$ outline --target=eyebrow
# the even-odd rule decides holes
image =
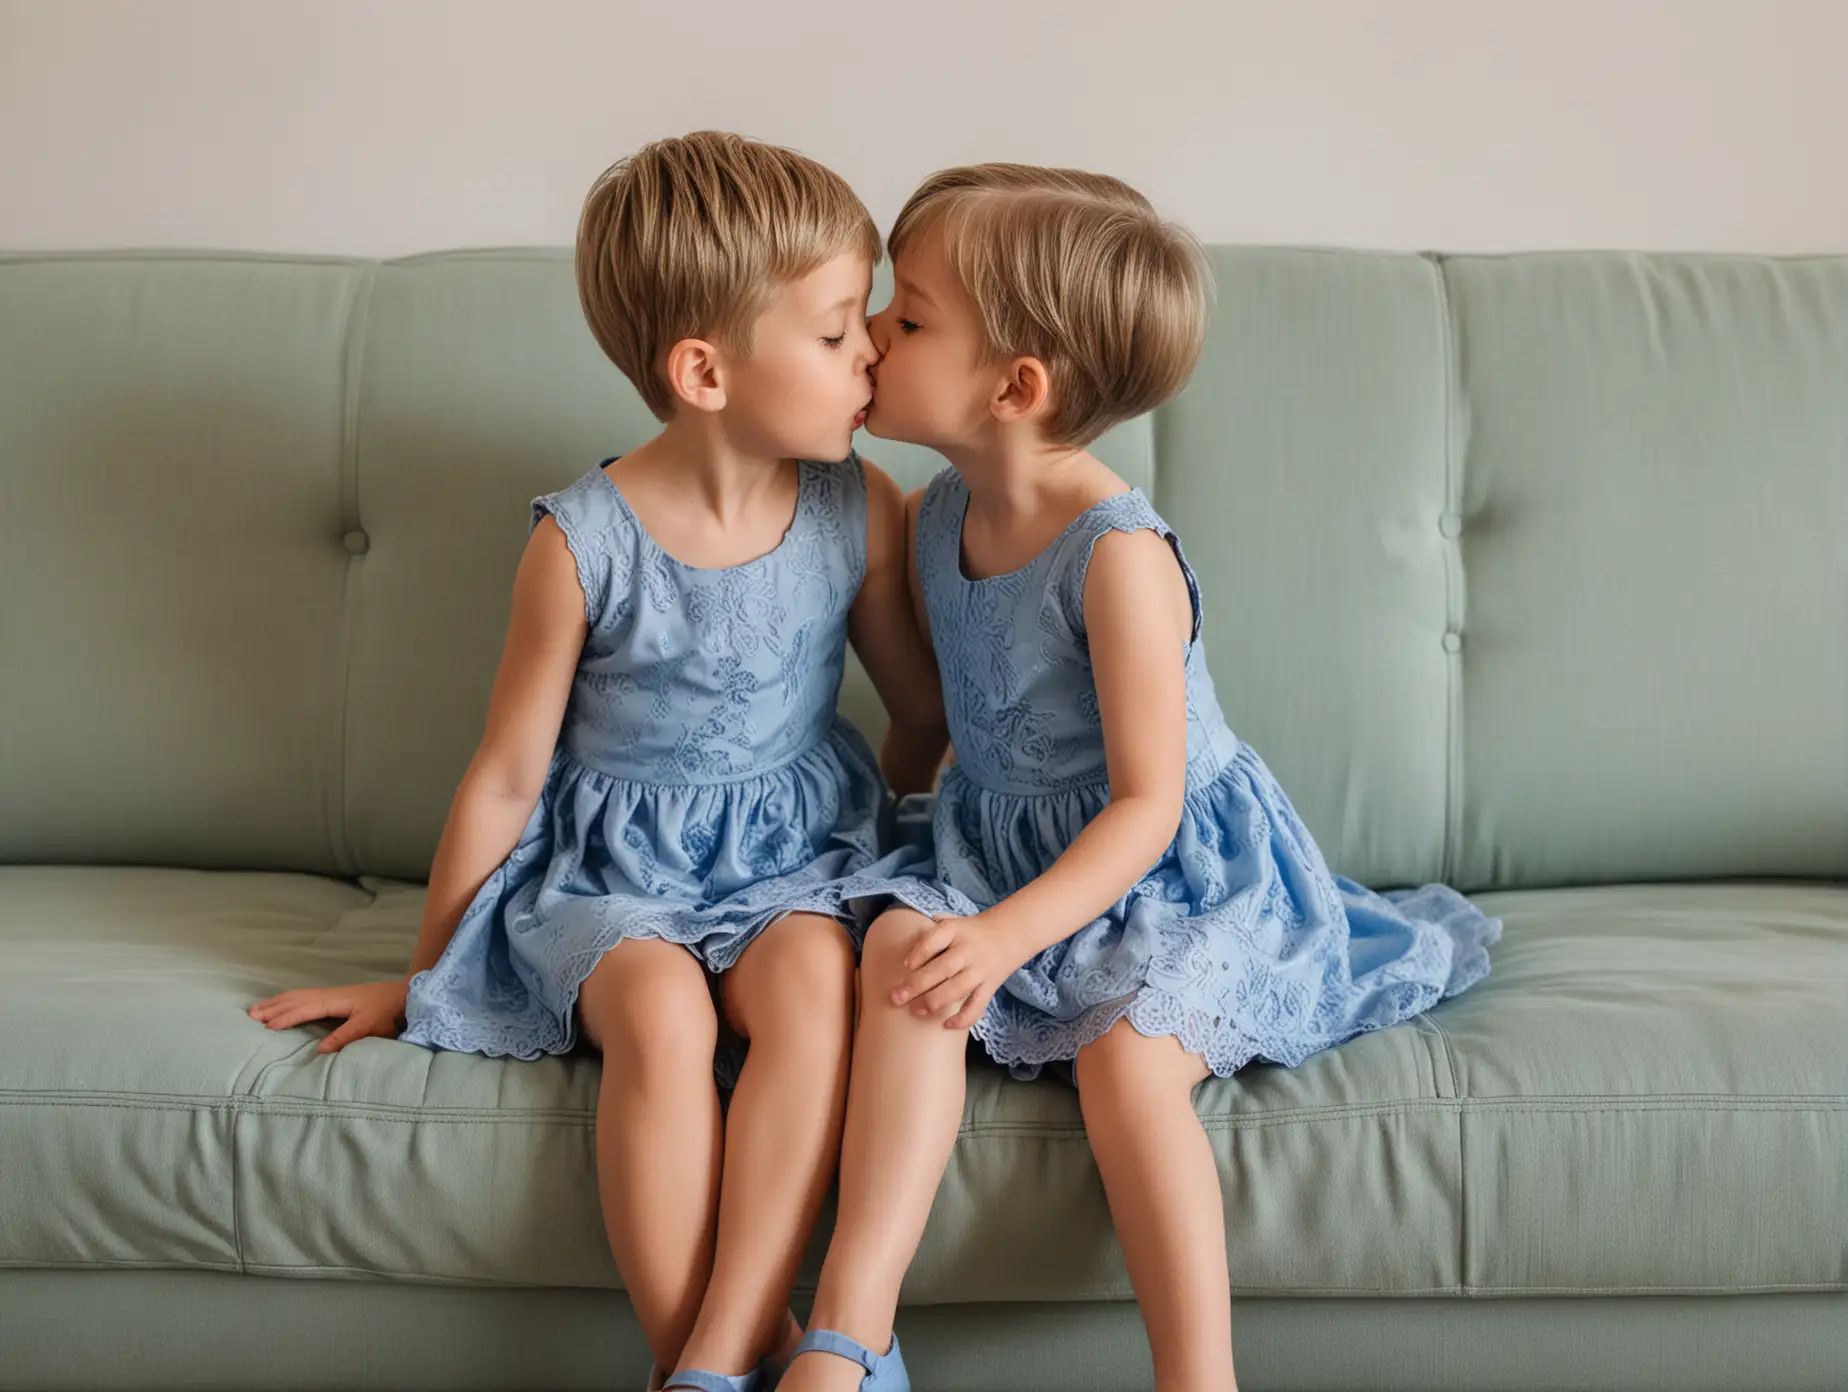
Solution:
[[[935,302],[930,295],[915,283],[905,277],[897,277],[896,281],[900,289],[906,293],[914,296],[935,308]]]
[[[855,304],[860,302],[861,297],[854,295],[849,295],[843,297],[821,312],[823,317],[831,315],[843,309],[851,309]]]

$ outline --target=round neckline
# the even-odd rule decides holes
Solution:
[[[615,481],[608,475],[607,468],[622,456],[613,456],[598,465],[596,472],[614,496],[626,517],[653,552],[677,568],[691,574],[717,576],[744,571],[768,561],[782,551],[790,541],[801,519],[809,485],[809,462],[797,459],[797,492],[794,509],[789,523],[774,546],[756,556],[729,566],[715,567],[694,565],[672,554],[653,537]]]
[[[1078,514],[1036,554],[1019,567],[990,576],[972,577],[967,573],[963,542],[968,510],[972,502],[972,492],[958,479],[958,484],[964,492],[964,500],[958,515],[955,542],[955,568],[958,579],[965,585],[974,586],[1020,577],[1041,563],[1087,518],[1099,509],[1119,499],[1141,496],[1141,490],[1133,486],[1120,493],[1107,495],[1090,505]]]

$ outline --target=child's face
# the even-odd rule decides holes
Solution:
[[[895,290],[892,302],[871,321],[872,340],[879,354],[875,375],[876,395],[866,426],[876,436],[927,446],[948,454],[973,443],[990,420],[989,402],[996,383],[995,365],[989,362],[978,308],[954,276],[943,253],[939,237],[933,231],[919,238],[894,264]]]
[[[750,354],[729,361],[724,407],[741,445],[766,457],[836,461],[850,455],[852,434],[862,422],[873,391],[869,370],[876,357],[865,323],[872,264],[863,253],[840,254],[804,277],[781,286],[754,326]]]

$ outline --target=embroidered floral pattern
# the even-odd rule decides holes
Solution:
[[[888,889],[909,906],[936,917],[977,913],[1044,873],[1109,800],[1102,733],[1083,622],[1083,581],[1097,540],[1111,531],[1156,530],[1173,543],[1195,605],[1195,630],[1186,653],[1189,774],[1181,826],[1159,863],[1109,912],[1026,962],[996,995],[974,1031],[994,1059],[1030,1078],[1047,1062],[1070,1059],[1124,1017],[1146,1035],[1173,1035],[1223,1077],[1258,1057],[1291,1066],[1354,1035],[1402,1022],[1484,977],[1501,925],[1444,885],[1380,895],[1333,874],[1269,769],[1224,725],[1199,637],[1199,589],[1171,531],[1139,491],[1108,498],[1088,511],[1029,566],[1005,576],[971,582],[961,568],[961,527],[968,491],[951,471],[929,487],[918,518],[918,561],[958,759],[944,779],[934,812],[935,866]]]
[[[555,518],[575,558],[590,626],[546,788],[519,842],[471,903],[440,962],[412,982],[404,1039],[434,1047],[532,1059],[572,1047],[577,990],[601,956],[623,938],[653,937],[684,944],[714,970],[728,969],[769,922],[794,911],[853,918],[844,885],[875,860],[885,793],[874,758],[857,733],[834,714],[844,661],[848,611],[863,578],[866,499],[862,466],[853,458],[839,464],[802,463],[795,517],[779,547],[747,564],[717,571],[683,566],[654,544],[602,467],[533,504],[533,520]]]

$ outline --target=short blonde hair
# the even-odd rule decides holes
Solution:
[[[712,338],[739,352],[749,352],[752,327],[777,287],[807,274],[841,253],[860,249],[876,264],[881,250],[877,228],[862,202],[839,175],[791,150],[723,132],[704,131],[651,143],[603,172],[584,202],[576,243],[576,272],[580,300],[591,331],[609,358],[627,375],[658,419],[670,418],[675,400],[664,373],[665,354],[676,342],[693,337]]]
[[[989,355],[996,360],[1028,355],[1045,363],[1052,381],[1052,407],[1045,433],[1055,442],[1083,447],[1114,425],[1152,409],[1177,393],[1190,377],[1202,348],[1212,283],[1201,247],[1188,231],[1159,217],[1147,199],[1120,179],[1075,170],[997,163],[948,169],[932,176],[913,193],[898,217],[887,246],[895,259],[927,232],[941,230],[948,266],[981,312]]]

